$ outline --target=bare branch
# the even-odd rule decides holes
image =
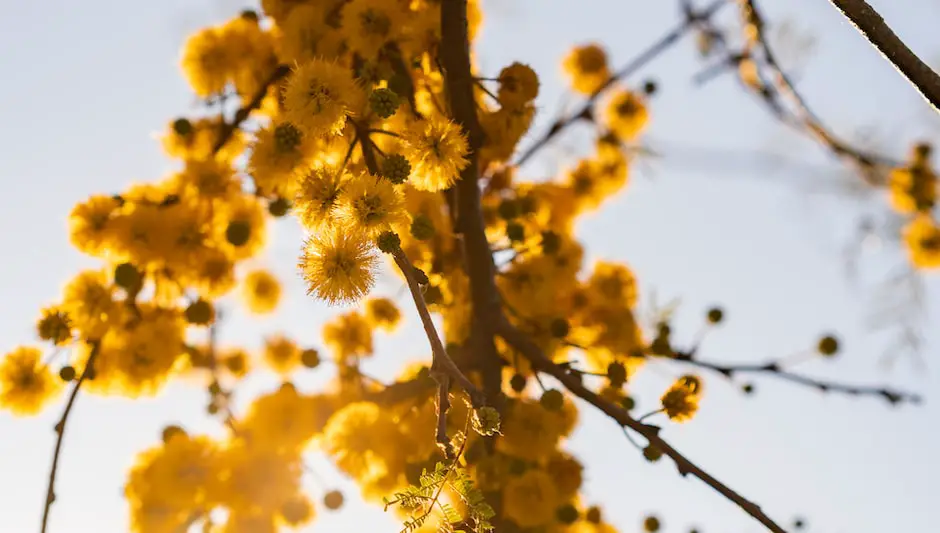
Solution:
[[[415,275],[415,268],[402,250],[398,248],[391,253],[397,265],[405,277],[432,349],[433,360],[431,370],[432,376],[442,385],[447,379],[443,375],[453,379],[467,392],[474,406],[479,407],[485,405],[485,399],[483,394],[460,370],[448,354],[437,332],[424,299],[423,293]]]
[[[686,353],[681,353],[671,360],[710,370],[721,374],[730,379],[735,374],[762,374],[817,389],[821,392],[828,392],[841,393],[853,396],[869,396],[880,397],[892,404],[903,403],[919,404],[922,400],[919,395],[907,392],[890,389],[885,387],[861,386],[828,381],[785,370],[777,361],[761,364],[729,365],[699,360]]]
[[[57,438],[53,454],[53,459],[49,475],[46,496],[41,525],[41,533],[46,533],[52,505],[56,499],[55,492],[55,483],[57,475],[59,462],[63,445],[66,426],[81,387],[88,377],[94,373],[94,365],[100,350],[100,340],[88,341],[91,350],[83,371],[75,383],[69,396],[63,413],[55,427]]]
[[[273,85],[288,75],[291,69],[286,65],[278,65],[269,77],[262,84],[258,91],[249,102],[237,110],[232,122],[223,124],[219,136],[211,152],[216,153],[225,145],[235,132],[248,118],[251,112],[259,108],[270,88]]]
[[[682,4],[684,19],[682,23],[665,34],[658,40],[612,75],[593,93],[589,96],[580,109],[565,117],[558,118],[549,128],[543,136],[539,138],[516,160],[515,165],[520,166],[530,159],[559,133],[572,124],[582,119],[589,120],[593,117],[592,109],[600,94],[616,82],[628,77],[667,50],[689,31],[703,21],[707,20],[729,1],[717,0],[699,12],[694,12],[687,2]]]
[[[580,379],[560,366],[552,362],[528,336],[514,327],[505,317],[498,317],[496,326],[497,334],[527,358],[536,370],[550,375],[562,383],[570,392],[591,404],[623,426],[640,434],[651,444],[673,460],[680,474],[684,476],[690,474],[698,478],[749,514],[774,533],[786,533],[784,529],[764,513],[758,505],[739,494],[688,459],[659,436],[659,427],[640,422],[633,418],[627,410],[601,397],[584,386]]]
[[[869,42],[915,87],[934,110],[940,112],[940,77],[912,51],[902,41],[885,22],[883,18],[865,0],[830,0]]]
[[[464,261],[469,281],[473,315],[469,340],[470,349],[475,355],[474,363],[482,375],[484,391],[491,405],[499,409],[502,396],[502,378],[501,365],[494,342],[490,318],[499,312],[499,299],[494,279],[496,269],[485,230],[478,180],[480,171],[477,152],[484,142],[484,135],[477,116],[474,78],[471,68],[467,13],[467,0],[443,0],[441,4],[441,62],[450,111],[455,121],[461,125],[469,140],[469,163],[462,172],[456,186],[456,200],[452,205],[456,210],[455,231],[462,236]]]

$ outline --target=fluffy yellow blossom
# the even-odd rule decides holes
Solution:
[[[229,198],[222,209],[217,210],[216,214],[218,220],[215,225],[218,242],[225,242],[225,251],[236,260],[243,260],[254,256],[261,250],[266,241],[266,209],[255,195],[239,194]]]
[[[683,422],[691,419],[697,411],[702,388],[700,379],[694,376],[682,376],[674,382],[661,398],[662,408],[670,419],[677,422]]]
[[[504,511],[506,516],[522,528],[533,528],[548,523],[554,519],[554,511],[559,502],[557,491],[553,480],[548,473],[538,469],[531,469],[524,472],[521,476],[510,478],[504,489],[503,498]]]
[[[508,107],[519,107],[534,100],[538,96],[539,86],[538,77],[532,68],[527,65],[516,62],[502,69],[498,77],[499,87],[497,96],[501,105]]]
[[[383,413],[382,409],[374,403],[366,402],[359,402],[348,405],[331,417],[324,430],[323,441],[324,450],[334,459],[338,467],[348,474],[360,480],[365,480],[378,478],[386,474],[389,466],[382,454],[382,450],[394,445],[394,435],[398,432],[395,423]]]
[[[308,239],[299,263],[299,267],[306,282],[308,293],[331,304],[355,301],[364,296],[373,287],[375,276],[374,272],[378,265],[378,259],[375,254],[372,242],[364,234],[339,231],[331,232],[315,235]]]
[[[366,303],[366,317],[370,325],[374,327],[380,327],[388,331],[393,331],[397,326],[401,320],[401,312],[393,301],[387,298],[371,298]]]
[[[533,461],[545,459],[552,453],[561,437],[564,428],[561,413],[547,410],[537,401],[526,399],[520,399],[511,403],[505,414],[501,429],[503,436],[497,442],[498,449],[506,454]]]
[[[72,337],[72,325],[67,313],[59,307],[54,306],[43,309],[41,316],[37,323],[36,328],[39,338],[43,340],[52,342],[55,345],[64,345],[71,341]]]
[[[917,268],[928,269],[940,268],[940,227],[927,215],[920,215],[911,221],[904,230],[904,240],[911,263]]]
[[[610,77],[606,52],[599,46],[595,44],[588,44],[574,48],[565,58],[563,62],[563,67],[571,82],[574,89],[580,93],[589,95],[599,90]]]
[[[351,0],[343,7],[341,15],[343,33],[351,50],[367,60],[373,58],[386,43],[395,39],[401,34],[406,15],[401,2],[392,2],[385,0]]]
[[[292,384],[284,384],[272,393],[259,396],[249,406],[246,414],[238,426],[239,432],[245,434],[251,440],[252,446],[281,453],[298,453],[321,430],[327,419],[323,410],[317,408],[318,397],[301,395]]]
[[[65,287],[63,297],[62,310],[67,313],[74,326],[83,338],[89,340],[94,340],[100,338],[108,330],[110,321],[114,320],[119,314],[120,309],[113,295],[114,289],[104,272],[89,270],[76,275]]]
[[[296,188],[298,169],[303,168],[312,155],[313,147],[309,138],[290,122],[282,121],[259,130],[252,145],[247,169],[255,184],[256,188],[264,194],[269,194],[290,197]]]
[[[620,140],[629,141],[635,139],[643,130],[648,122],[649,114],[643,98],[640,94],[626,89],[620,89],[613,93],[607,105],[605,113],[605,124]]]
[[[346,172],[329,165],[314,165],[301,176],[297,193],[294,204],[295,210],[305,228],[312,232],[316,232],[331,227],[335,221],[337,202],[350,178]]]
[[[139,319],[136,314],[125,318],[124,324],[114,324],[101,339],[99,352],[94,365],[95,379],[88,382],[87,389],[107,394],[118,394],[130,397],[150,396],[158,392],[168,379],[174,367],[184,354],[184,335],[186,324],[179,309],[160,308],[150,303],[138,303],[137,308]],[[79,358],[86,361],[91,354],[86,346]]]
[[[268,271],[259,269],[249,272],[246,276],[243,282],[242,295],[243,300],[250,311],[256,314],[266,314],[271,312],[276,308],[280,301],[282,291],[280,283],[275,276]]]
[[[203,118],[196,120],[191,120],[184,118],[179,118],[170,122],[167,129],[162,138],[162,146],[167,155],[183,160],[204,160],[212,158],[219,137],[219,133],[222,127],[219,118]],[[235,130],[227,141],[214,155],[215,158],[225,162],[230,162],[243,152],[245,145],[245,136],[241,130]]]
[[[291,340],[283,335],[275,335],[265,339],[265,343],[263,353],[263,360],[270,367],[282,375],[288,374],[300,366],[300,361],[301,349]]]
[[[298,66],[289,77],[284,93],[284,106],[285,118],[306,134],[314,137],[339,134],[346,123],[347,115],[361,108],[364,95],[362,90],[353,79],[350,70],[341,64],[320,59],[316,59]]]
[[[42,354],[39,348],[24,346],[17,348],[0,358],[0,408],[8,410],[17,415],[31,415],[37,413],[54,398],[61,389],[61,382],[42,361]]]
[[[353,311],[336,317],[323,326],[323,340],[334,352],[336,359],[341,361],[356,356],[372,355],[373,347],[372,329],[366,318],[356,311]]]
[[[346,231],[361,231],[374,238],[383,232],[400,230],[410,220],[404,208],[404,201],[402,195],[389,180],[364,173],[349,180],[336,201],[336,214],[338,223]]]
[[[182,69],[185,76],[196,94],[204,98],[223,91],[233,72],[235,59],[227,45],[224,32],[218,28],[207,28],[193,34],[187,41],[184,47],[181,62]]]
[[[109,245],[112,238],[110,222],[112,216],[121,205],[119,200],[111,196],[96,195],[74,207],[69,217],[69,230],[71,243],[78,249],[87,254],[95,256],[101,256]]]
[[[427,191],[438,191],[448,188],[459,178],[459,174],[469,163],[466,157],[469,150],[468,141],[458,125],[445,118],[436,115],[423,120],[418,120],[410,125],[404,136],[404,154],[412,168],[410,181],[416,188]]]
[[[312,60],[322,56],[330,56],[320,43],[328,32],[335,31],[327,25],[328,6],[321,2],[313,3],[308,2],[299,5],[291,10],[281,26],[281,44],[285,62],[293,61],[304,62]]]

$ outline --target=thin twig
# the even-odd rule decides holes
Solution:
[[[809,135],[835,156],[846,161],[858,170],[859,175],[868,185],[883,186],[885,169],[901,164],[886,156],[855,147],[837,137],[819,118],[812,110],[807,101],[797,89],[792,79],[781,66],[765,32],[765,21],[755,0],[743,0],[742,5],[742,14],[755,40],[753,44],[759,45],[764,66],[769,70],[772,84],[775,91],[767,90],[759,92],[758,96],[767,104],[770,111],[783,122]],[[777,101],[778,96],[790,102],[793,111],[790,115],[782,103]]]
[[[940,76],[918,57],[892,30],[880,15],[865,0],[830,0],[869,42],[915,87],[934,110],[940,112]]]
[[[633,418],[626,409],[607,400],[585,387],[579,379],[564,369],[552,362],[529,337],[517,329],[504,317],[497,317],[496,322],[497,333],[508,343],[525,356],[536,370],[549,374],[559,381],[572,393],[596,407],[620,424],[642,435],[651,444],[673,460],[680,474],[684,476],[690,474],[698,478],[749,514],[774,533],[787,533],[782,527],[764,513],[758,505],[749,500],[720,481],[687,458],[659,436],[660,427],[640,422]]]
[[[523,164],[531,158],[565,128],[582,119],[591,119],[593,115],[592,109],[599,96],[610,86],[634,73],[674,45],[683,36],[703,21],[707,20],[729,1],[717,0],[698,12],[684,10],[684,19],[682,23],[669,31],[658,40],[613,74],[598,88],[589,96],[580,109],[564,117],[556,119],[543,136],[538,139],[513,163],[518,166]]]
[[[456,200],[450,207],[456,207],[455,231],[461,238],[462,261],[469,280],[472,315],[468,345],[475,357],[474,364],[482,376],[483,388],[491,405],[497,409],[502,407],[502,374],[501,361],[497,352],[490,318],[500,311],[500,301],[495,282],[496,268],[485,229],[479,183],[480,171],[478,152],[484,142],[485,136],[477,115],[474,78],[471,66],[467,11],[467,0],[444,0],[441,4],[441,25],[440,68],[444,74],[445,90],[454,121],[460,124],[469,141],[468,165],[462,170],[456,186]]]
[[[251,112],[259,108],[264,99],[267,95],[270,87],[288,75],[291,70],[289,66],[285,65],[278,65],[267,79],[262,84],[258,91],[249,102],[237,110],[232,122],[223,124],[220,131],[219,136],[213,148],[212,153],[215,154],[221,149],[248,118]]]
[[[822,380],[785,370],[779,363],[728,365],[700,360],[681,353],[677,357],[669,359],[717,372],[730,379],[736,373],[764,374],[788,381],[817,389],[822,392],[829,392],[842,393],[854,396],[870,396],[881,397],[892,404],[905,402],[915,404],[921,403],[922,399],[919,395],[902,391],[893,390],[885,387],[859,386]]]
[[[94,372],[94,365],[100,350],[100,340],[87,341],[90,347],[89,357],[81,374],[72,389],[61,417],[55,426],[57,438],[53,454],[53,459],[50,471],[40,533],[46,533],[52,504],[55,500],[55,483],[57,475],[59,462],[63,445],[66,426],[81,387],[90,374]]]
[[[397,265],[405,277],[432,349],[432,378],[435,372],[441,372],[454,379],[456,383],[468,393],[472,403],[476,408],[485,405],[484,395],[462,372],[447,353],[445,348],[436,330],[421,289],[414,272],[414,267],[402,250],[398,248],[391,253]]]

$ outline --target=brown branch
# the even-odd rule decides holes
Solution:
[[[474,78],[471,68],[467,16],[467,0],[443,0],[441,4],[441,63],[450,109],[454,120],[461,125],[468,138],[470,151],[468,156],[469,163],[462,172],[456,186],[456,232],[462,236],[464,263],[469,280],[473,316],[469,338],[470,348],[477,358],[474,362],[481,372],[484,390],[491,404],[498,409],[502,399],[502,375],[501,366],[494,342],[490,318],[500,311],[498,294],[494,280],[496,269],[485,232],[478,181],[480,170],[477,152],[484,142],[484,134],[477,117]]]
[[[822,392],[828,392],[841,393],[853,396],[869,396],[880,397],[892,404],[903,403],[919,404],[922,400],[921,396],[915,394],[883,387],[861,386],[840,383],[822,380],[785,370],[777,361],[761,364],[728,365],[700,360],[687,353],[678,353],[677,357],[668,359],[706,369],[719,373],[730,379],[735,374],[765,374],[784,380],[814,388]]]
[[[444,376],[454,379],[458,385],[466,391],[470,397],[472,403],[476,408],[486,404],[484,395],[460,370],[448,354],[437,332],[424,298],[423,292],[417,280],[414,267],[400,247],[391,253],[397,265],[405,277],[432,349],[433,360],[431,370],[432,377],[442,384],[448,380]]]
[[[901,164],[891,158],[856,147],[842,140],[826,127],[810,107],[807,101],[797,89],[792,79],[780,65],[766,35],[764,19],[755,0],[745,0],[742,4],[742,15],[747,26],[753,31],[749,34],[755,38],[751,44],[759,46],[764,65],[769,71],[774,91],[765,86],[757,95],[767,104],[771,113],[784,123],[807,134],[818,142],[836,157],[842,159],[857,169],[861,178],[870,186],[884,186],[885,169]],[[794,110],[790,113],[778,98],[789,101]]]
[[[55,500],[55,483],[57,475],[59,462],[63,445],[66,426],[81,387],[94,371],[94,364],[100,350],[100,340],[88,341],[90,348],[89,357],[81,374],[72,389],[61,417],[55,426],[57,438],[53,454],[53,459],[49,475],[46,496],[41,525],[41,533],[46,533],[52,505]]]
[[[591,120],[593,116],[592,108],[602,92],[615,83],[631,75],[667,50],[688,32],[704,21],[706,21],[728,2],[727,0],[717,0],[697,13],[687,6],[683,6],[684,19],[682,23],[669,31],[645,50],[613,74],[596,90],[590,95],[580,109],[567,116],[556,119],[543,136],[538,139],[516,160],[515,165],[520,166],[530,159],[557,135],[570,125],[581,120]]]
[[[504,317],[496,317],[496,331],[501,337],[528,359],[536,370],[551,375],[565,386],[570,392],[591,404],[623,426],[632,430],[646,438],[650,444],[672,459],[681,475],[692,475],[698,478],[738,506],[774,533],[786,533],[782,527],[764,513],[759,506],[732,489],[717,479],[687,458],[659,436],[660,427],[643,423],[633,418],[627,410],[601,397],[584,386],[580,379],[554,363],[522,332],[517,329]]]
[[[940,76],[919,58],[892,30],[878,13],[865,0],[830,0],[869,42],[915,87],[934,110],[940,112]]]
[[[250,101],[237,110],[232,122],[223,124],[220,131],[219,136],[213,148],[212,153],[214,154],[221,150],[234,134],[237,129],[247,120],[251,112],[259,108],[265,97],[266,97],[271,86],[287,76],[291,70],[289,66],[285,65],[278,65],[267,79],[262,84],[260,88]]]

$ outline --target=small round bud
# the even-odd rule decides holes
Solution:
[[[585,515],[585,519],[590,523],[595,524],[599,524],[602,520],[602,516],[600,508],[596,506],[592,506],[587,509]]]
[[[411,171],[411,167],[409,162],[402,154],[389,154],[383,161],[380,170],[380,175],[395,184],[400,184],[405,182],[408,178]]]
[[[742,386],[742,392],[749,395],[753,394],[755,390],[754,385],[750,383],[747,383]]]
[[[644,524],[644,530],[649,533],[653,533],[659,531],[661,524],[659,518],[653,515],[645,517]]]
[[[122,263],[115,268],[114,275],[114,280],[116,285],[130,292],[134,292],[139,291],[142,285],[143,281],[142,275],[138,269],[131,263]]]
[[[817,350],[822,356],[831,357],[836,355],[839,350],[839,343],[837,337],[830,335],[826,335],[819,340]]]
[[[229,223],[226,229],[226,240],[234,246],[239,247],[245,245],[248,241],[251,235],[251,227],[248,222],[241,220],[234,220]]]
[[[268,205],[268,210],[271,215],[275,217],[282,217],[286,215],[291,207],[291,203],[285,198],[278,197],[271,201]]]
[[[612,386],[618,388],[623,386],[627,379],[627,373],[626,368],[622,362],[614,361],[609,364],[607,370],[607,377],[611,385]]]
[[[372,91],[369,97],[369,101],[371,110],[383,119],[393,116],[400,104],[400,99],[394,91],[386,88],[380,88]]]
[[[416,280],[420,285],[426,285],[430,283],[429,279],[426,273],[421,269],[415,267],[413,270]]]
[[[221,385],[217,381],[213,381],[208,388],[208,392],[213,396],[221,395],[222,391]]]
[[[722,309],[718,307],[712,307],[707,312],[707,321],[711,324],[717,324],[723,321],[724,314]]]
[[[425,300],[428,305],[432,305],[442,303],[443,299],[443,294],[441,290],[438,286],[434,285],[428,285],[425,291],[424,296]]]
[[[215,316],[214,308],[211,303],[203,299],[198,299],[187,307],[185,311],[185,317],[188,323],[202,326],[210,324],[214,320]]]
[[[500,429],[500,416],[496,408],[485,406],[474,410],[473,427],[476,432],[482,435],[487,436],[498,434]]]
[[[210,415],[216,415],[219,411],[220,410],[218,405],[215,402],[211,403],[207,406],[207,413]]]
[[[259,22],[259,17],[257,12],[251,9],[245,9],[240,12],[240,18],[250,21]]]
[[[512,199],[505,199],[498,205],[497,211],[500,217],[505,220],[511,220],[519,216],[519,203]]]
[[[657,447],[653,445],[647,445],[642,452],[644,457],[648,462],[653,463],[658,461],[663,455],[662,451]]]
[[[537,205],[535,197],[531,195],[526,195],[521,197],[517,198],[520,214],[523,215],[531,214],[535,212]]]
[[[561,240],[558,234],[552,231],[544,231],[540,234],[542,239],[541,244],[543,253],[547,255],[553,255],[559,251],[561,246]]]
[[[644,82],[643,88],[643,92],[647,95],[652,95],[656,93],[658,89],[658,83],[654,80],[651,79]]]
[[[805,520],[801,518],[796,518],[793,523],[795,529],[803,529],[805,526]]]
[[[174,133],[180,136],[184,137],[189,135],[193,133],[194,129],[192,123],[188,119],[184,118],[178,118],[173,122],[172,126]]]
[[[435,228],[431,219],[427,215],[419,214],[414,217],[410,229],[411,236],[420,241],[426,241],[432,238],[435,234]]]
[[[165,445],[172,439],[178,436],[185,436],[186,434],[185,430],[181,427],[177,425],[169,425],[164,427],[161,433],[161,439]]]
[[[510,385],[513,391],[517,393],[521,393],[525,388],[527,384],[527,380],[524,375],[518,374],[514,374],[510,380]]]
[[[300,145],[303,140],[303,134],[295,125],[289,122],[282,122],[275,127],[273,137],[274,139],[275,151],[279,153],[285,153],[293,151]]]
[[[311,369],[317,368],[321,361],[319,353],[316,349],[309,348],[302,351],[301,356],[301,362],[304,367]]]
[[[524,227],[520,224],[513,222],[507,224],[506,229],[506,234],[509,240],[513,242],[519,242],[524,240],[525,236],[525,231]]]
[[[549,389],[544,392],[540,398],[540,404],[546,409],[552,411],[557,411],[561,410],[564,404],[564,395],[559,389]]]
[[[636,402],[633,397],[628,395],[621,399],[620,403],[622,407],[628,411],[632,411],[636,406]]]
[[[324,505],[327,509],[332,510],[336,510],[342,507],[344,501],[344,497],[342,493],[338,490],[330,490],[324,497]]]
[[[567,320],[563,318],[557,318],[551,321],[550,328],[549,328],[552,336],[559,339],[567,337],[570,332],[570,326]]]
[[[569,503],[562,506],[556,509],[556,518],[560,523],[568,525],[572,524],[578,520],[579,516],[579,511],[575,506]]]
[[[76,375],[76,371],[74,367],[70,365],[67,365],[62,367],[59,371],[59,378],[66,382],[70,382],[75,379]]]
[[[376,242],[379,249],[385,253],[392,253],[400,249],[401,240],[397,233],[389,231],[386,231],[379,235]]]

